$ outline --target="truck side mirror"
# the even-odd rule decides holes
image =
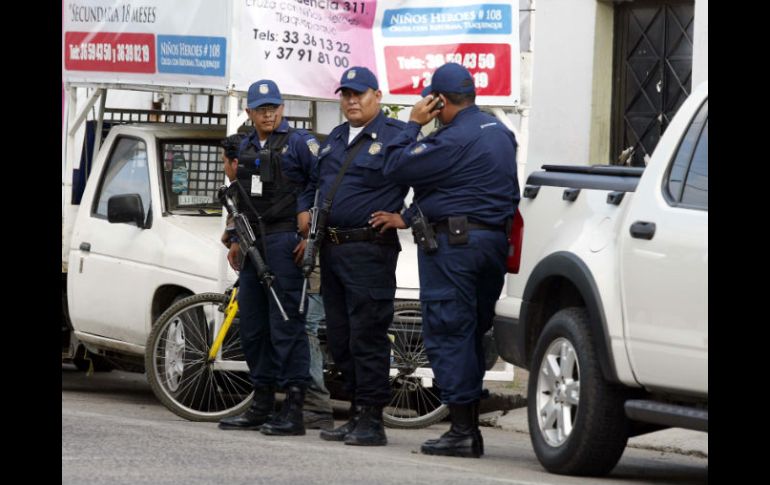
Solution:
[[[107,209],[108,219],[109,223],[135,223],[140,229],[144,229],[144,214],[142,201],[139,194],[134,193],[132,194],[124,194],[112,196],[108,199],[108,205]]]

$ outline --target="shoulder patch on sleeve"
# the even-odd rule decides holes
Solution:
[[[320,146],[316,139],[315,138],[311,138],[306,141],[309,150],[313,155],[317,157],[319,152]]]
[[[411,155],[415,155],[421,153],[426,149],[427,149],[427,145],[424,143],[420,143],[420,144],[414,147],[410,152]]]

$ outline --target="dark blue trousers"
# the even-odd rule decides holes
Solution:
[[[321,288],[326,314],[328,345],[335,363],[342,372],[345,390],[353,394],[356,404],[368,406],[384,406],[390,402],[390,390],[389,377],[391,344],[386,334],[393,317],[396,280],[394,275],[400,246],[366,242],[352,242],[338,245],[327,243],[322,247],[320,258],[321,272]]]
[[[431,255],[420,249],[418,255],[424,344],[438,385],[441,390],[441,401],[446,404],[466,404],[480,399],[485,365],[482,344],[483,334],[491,328],[495,304],[499,297],[504,281],[507,247],[507,237],[502,231],[472,230],[469,234],[469,243],[449,247],[446,234],[437,234],[439,249]]]
[[[238,296],[241,341],[254,387],[275,386],[282,390],[289,386],[307,387],[309,380],[309,346],[305,326],[305,319],[298,312],[303,280],[302,273],[293,260],[292,251],[300,239],[295,232],[282,232],[266,235],[267,250],[263,257],[275,276],[273,286],[290,320],[284,321],[272,296],[259,280],[250,258],[246,258],[240,273],[240,288]]]

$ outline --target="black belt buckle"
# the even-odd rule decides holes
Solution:
[[[331,241],[333,243],[338,245],[340,242],[336,228],[332,227],[329,227],[327,231],[327,236]]]
[[[468,221],[466,216],[456,216],[454,217],[448,217],[447,221],[448,231],[448,245],[460,245],[467,244],[469,240]]]

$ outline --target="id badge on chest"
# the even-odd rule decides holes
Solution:
[[[251,196],[262,196],[262,183],[260,175],[252,175],[251,186]]]

